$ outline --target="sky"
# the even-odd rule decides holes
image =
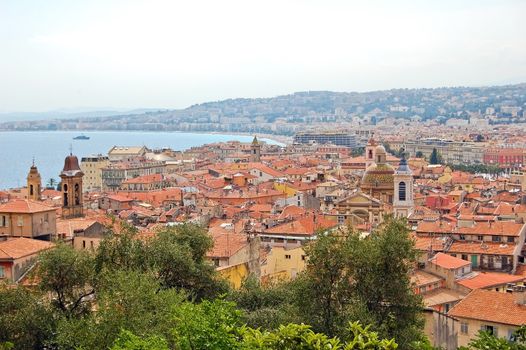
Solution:
[[[103,108],[183,108],[196,103],[241,97],[268,97],[307,90],[366,91],[399,88],[498,85],[526,82],[526,0],[428,0],[424,1],[334,0],[198,0],[176,1],[94,0],[86,1],[64,0],[0,0],[0,112],[35,112],[62,109]]]

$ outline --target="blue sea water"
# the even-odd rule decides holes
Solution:
[[[209,143],[233,140],[248,142],[252,140],[252,136],[213,134],[162,132],[85,132],[81,134],[91,137],[89,140],[72,140],[81,133],[74,131],[54,131],[46,132],[36,131],[34,132],[0,132],[0,189],[4,189],[25,186],[27,174],[34,158],[42,179],[44,186],[50,178],[59,179],[58,175],[62,169],[64,160],[72,147],[73,153],[79,158],[94,154],[106,154],[112,146],[131,146],[144,145],[150,148],[170,147],[175,150],[183,150],[191,147]],[[262,139],[269,143],[277,143],[271,140]]]

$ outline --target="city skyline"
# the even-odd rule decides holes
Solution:
[[[196,103],[241,97],[268,97],[309,90],[366,91],[400,88],[429,88],[443,86],[471,86],[513,84],[526,81],[526,47],[523,43],[525,30],[520,24],[526,5],[518,1],[490,2],[436,2],[423,4],[407,1],[392,4],[382,1],[362,3],[332,2],[328,4],[316,1],[279,3],[211,2],[202,1],[190,4],[166,2],[91,2],[87,4],[67,2],[36,3],[28,1],[0,5],[0,46],[4,48],[0,68],[4,83],[0,88],[0,112],[40,112],[58,109],[95,108],[184,108]]]

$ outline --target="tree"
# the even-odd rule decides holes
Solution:
[[[0,349],[40,349],[44,347],[44,343],[52,334],[52,330],[54,326],[54,319],[48,306],[40,301],[44,297],[38,293],[32,292],[24,287],[9,288],[0,284]]]
[[[198,304],[187,302],[174,310],[174,322],[175,328],[171,331],[178,349],[184,350],[199,349],[233,349],[238,348],[239,339],[237,331],[241,326],[240,319],[241,313],[236,308],[235,303],[217,299],[213,301],[206,300]]]
[[[352,283],[352,271],[348,268],[352,247],[359,238],[354,231],[350,230],[339,234],[319,232],[317,240],[309,243],[305,248],[307,258],[306,270],[293,281],[294,299],[299,315],[304,322],[313,326],[316,331],[322,332],[331,337],[336,335],[347,324],[347,310],[351,302],[353,290]]]
[[[169,228],[158,232],[155,238],[151,239],[147,247],[147,252],[151,265],[157,272],[161,285],[165,288],[175,288],[184,290],[197,300],[208,298],[213,298],[228,291],[227,282],[219,278],[214,266],[206,260],[206,253],[213,247],[213,240],[202,227],[191,224],[185,224],[173,228]]]
[[[366,239],[361,240],[352,248],[350,262],[353,273],[354,288],[359,299],[365,304],[368,315],[374,319],[373,324],[383,336],[396,338],[398,343],[405,348],[413,341],[422,339],[423,320],[420,315],[423,307],[421,298],[414,293],[410,280],[410,272],[416,264],[418,253],[415,247],[405,220],[388,216],[383,224]]]
[[[495,336],[489,332],[484,331],[480,331],[475,338],[471,340],[467,347],[462,347],[458,349],[463,350],[483,350],[487,349],[504,350],[526,350],[526,325],[522,325],[514,334],[514,341],[511,341],[505,338],[500,338]]]
[[[435,147],[433,150],[430,157],[430,164],[441,164],[442,162],[442,158],[440,154]]]
[[[249,326],[255,328],[262,328],[268,330],[276,328],[280,325],[297,322],[302,322],[291,304],[292,295],[289,283],[282,281],[271,281],[264,286],[262,286],[258,279],[253,276],[249,276],[243,283],[240,289],[232,291],[229,295],[230,299],[236,302],[238,308],[243,311],[242,318],[243,322]]]
[[[416,158],[424,158],[423,152],[419,151],[417,151],[415,155]]]
[[[54,345],[60,348],[91,349],[109,349],[118,337],[122,328],[142,337],[152,337],[156,339],[169,339],[174,322],[173,317],[173,310],[179,308],[187,296],[175,290],[163,290],[152,274],[146,274],[135,271],[120,270],[122,271],[105,272],[98,285],[96,311],[80,318],[62,318],[57,328],[57,334]]]
[[[95,261],[95,268],[98,274],[105,270],[113,271],[120,270],[135,270],[145,272],[149,269],[150,264],[146,244],[137,238],[138,230],[134,227],[125,223],[121,223],[122,226],[120,231],[117,235],[112,228],[108,228],[107,236],[101,242],[97,250]]]
[[[62,314],[68,318],[85,314],[91,309],[91,297],[95,292],[95,275],[93,257],[87,252],[74,250],[70,245],[60,244],[55,248],[44,252],[40,256],[38,270],[40,281],[40,288],[45,292],[50,292],[52,296],[52,306]]]
[[[50,178],[47,183],[46,186],[49,189],[55,189],[56,184],[57,186],[57,182],[54,178]]]
[[[110,350],[169,350],[168,344],[164,338],[155,335],[147,337],[145,340],[135,335],[131,331],[122,330],[118,337],[113,345]]]

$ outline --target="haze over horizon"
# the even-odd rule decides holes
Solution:
[[[413,1],[365,1],[361,2],[331,1],[248,2],[244,1],[198,1],[187,3],[164,1],[101,1],[81,2],[56,0],[47,2],[21,1],[0,4],[0,77],[0,112],[40,112],[61,109],[94,108],[128,109],[145,108],[185,108],[193,104],[239,97],[270,97],[308,90],[367,91],[400,88],[428,88],[446,86],[472,86],[512,84],[526,82],[526,28],[523,24],[526,2],[517,0],[499,1],[437,1],[424,3]]]

